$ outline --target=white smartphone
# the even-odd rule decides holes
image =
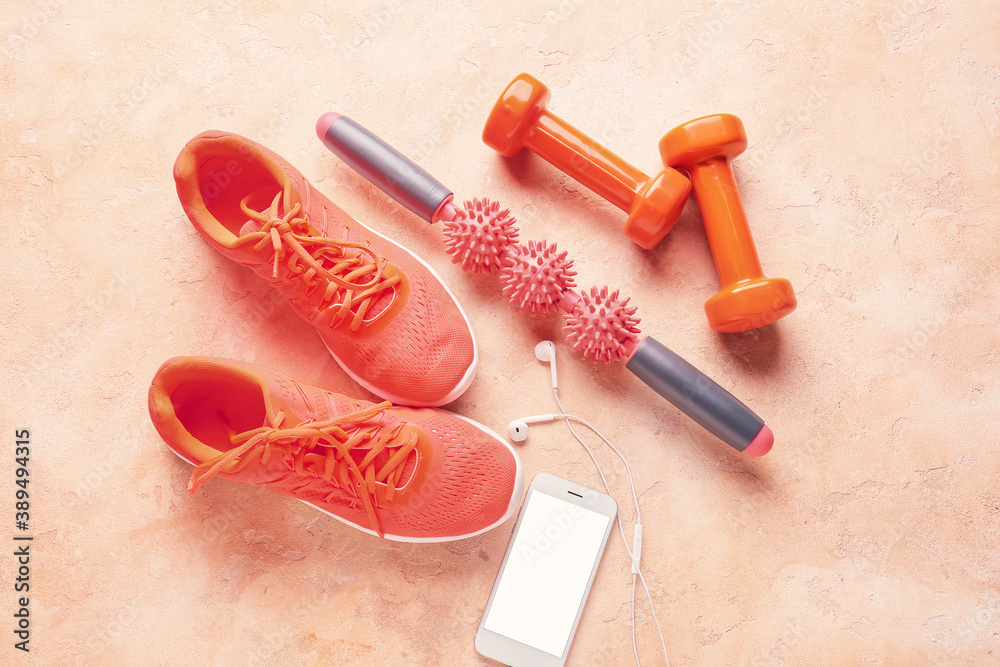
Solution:
[[[611,496],[547,473],[539,473],[532,480],[514,527],[513,533],[475,638],[475,647],[480,654],[514,667],[560,667],[564,664],[617,512],[617,504]]]

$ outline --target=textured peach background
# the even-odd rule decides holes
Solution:
[[[778,436],[774,451],[761,461],[743,458],[695,426],[621,367],[594,367],[557,347],[566,408],[600,425],[632,461],[645,520],[644,563],[673,665],[835,665],[986,664],[1000,661],[1000,492],[998,488],[998,147],[1000,19],[991,0],[657,2],[582,0],[507,3],[213,0],[135,3],[88,0],[13,0],[0,9],[0,119],[2,191],[1,471],[13,471],[13,430],[32,432],[32,653],[13,651],[13,557],[0,555],[0,663],[74,664],[486,665],[472,639],[511,528],[443,546],[388,543],[357,533],[293,500],[219,481],[194,498],[184,490],[190,470],[153,434],[144,399],[153,371],[172,354],[207,354],[247,359],[333,389],[365,395],[331,361],[316,335],[260,280],[211,251],[183,217],[169,173],[183,142],[210,127],[243,133],[284,155],[345,209],[424,256],[448,280],[469,313],[482,347],[478,380],[452,408],[501,431],[516,416],[554,411],[546,370],[530,353],[539,338],[561,339],[559,318],[530,320],[507,307],[492,279],[464,276],[444,255],[439,232],[390,202],[322,147],[312,129],[321,112],[338,109],[378,133],[465,197],[489,195],[510,205],[526,238],[547,238],[576,257],[580,286],[612,284],[639,306],[643,328],[698,365],[762,414]],[[624,239],[623,215],[533,155],[505,161],[480,142],[481,126],[497,94],[521,70],[551,86],[553,110],[647,172],[658,168],[658,137],[684,120],[723,110],[743,118],[751,144],[734,166],[766,273],[793,281],[799,310],[775,325],[740,335],[719,336],[708,328],[701,304],[719,288],[697,209],[692,203],[664,244],[647,253]],[[608,548],[569,660],[573,665],[628,665],[631,659],[628,562],[617,536]],[[544,470],[598,486],[597,473],[562,424],[537,426],[521,451],[529,475]],[[639,650],[648,665],[661,663],[655,630],[644,601],[639,607]],[[0,539],[13,532],[13,473],[0,474]],[[629,522],[626,479],[606,451],[598,450]]]

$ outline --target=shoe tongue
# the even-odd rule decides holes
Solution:
[[[271,401],[271,405],[273,416],[277,417],[279,413],[283,413],[283,418],[278,428],[292,428],[306,420],[305,416],[297,414],[289,405],[272,393]],[[262,426],[270,428],[274,425],[266,415]]]
[[[253,233],[257,232],[261,229],[261,224],[255,220],[250,219],[239,229],[239,236],[244,236]]]
[[[272,414],[276,417],[279,412],[285,413],[280,428],[293,428],[305,422],[324,422],[357,410],[338,395],[316,387],[286,380],[275,380],[269,387]],[[265,426],[271,427],[270,422],[265,418]]]
[[[407,457],[401,465],[402,469],[396,488],[400,488],[405,487],[410,480],[416,468],[418,456],[415,449]],[[380,470],[396,452],[396,447],[389,447],[382,451],[374,460],[373,466],[376,471]],[[355,450],[352,454],[357,462],[361,461],[366,453],[366,450]]]
[[[402,487],[408,484],[415,471],[418,457],[416,449],[406,458],[406,459],[403,465],[403,469],[400,478],[399,487]]]
[[[280,218],[285,216],[301,199],[294,189],[289,188],[287,196],[283,191],[280,196],[274,191],[273,186],[267,186],[251,193],[242,199],[242,205],[251,210],[256,211],[269,218]],[[260,231],[262,223],[250,217],[239,230],[240,236]]]
[[[387,309],[392,303],[395,289],[386,289],[379,294],[374,302],[370,305],[365,314],[365,319],[369,320],[380,314]]]

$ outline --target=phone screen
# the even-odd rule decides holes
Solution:
[[[558,657],[563,656],[591,577],[602,548],[610,517],[536,490],[529,497],[503,573],[498,583],[489,613],[483,624],[485,629]]]

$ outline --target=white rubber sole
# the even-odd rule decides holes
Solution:
[[[520,506],[524,490],[524,472],[522,463],[517,453],[510,444],[491,429],[480,423],[461,415],[448,411],[444,411],[469,423],[475,427],[487,433],[500,442],[510,451],[516,463],[515,484],[508,507],[503,516],[491,525],[471,533],[454,536],[431,538],[406,537],[387,534],[383,538],[391,541],[415,543],[432,543],[456,541],[473,537],[489,531],[507,521],[517,510]],[[346,525],[378,538],[378,533],[371,529],[361,526],[311,503],[300,499],[295,499],[329,516]],[[198,465],[175,450],[168,443],[168,448],[181,459],[193,466]]]
[[[405,246],[372,229],[360,221],[354,221],[369,232],[407,253],[425,267],[428,271],[444,288],[457,307],[462,316],[473,343],[473,360],[460,381],[449,393],[440,400],[432,402],[418,402],[386,392],[356,374],[346,366],[321,336],[325,346],[338,364],[354,381],[372,393],[393,403],[410,407],[439,407],[457,399],[467,390],[476,376],[478,364],[478,344],[467,315],[456,297],[448,285],[435,270],[425,260]]]

